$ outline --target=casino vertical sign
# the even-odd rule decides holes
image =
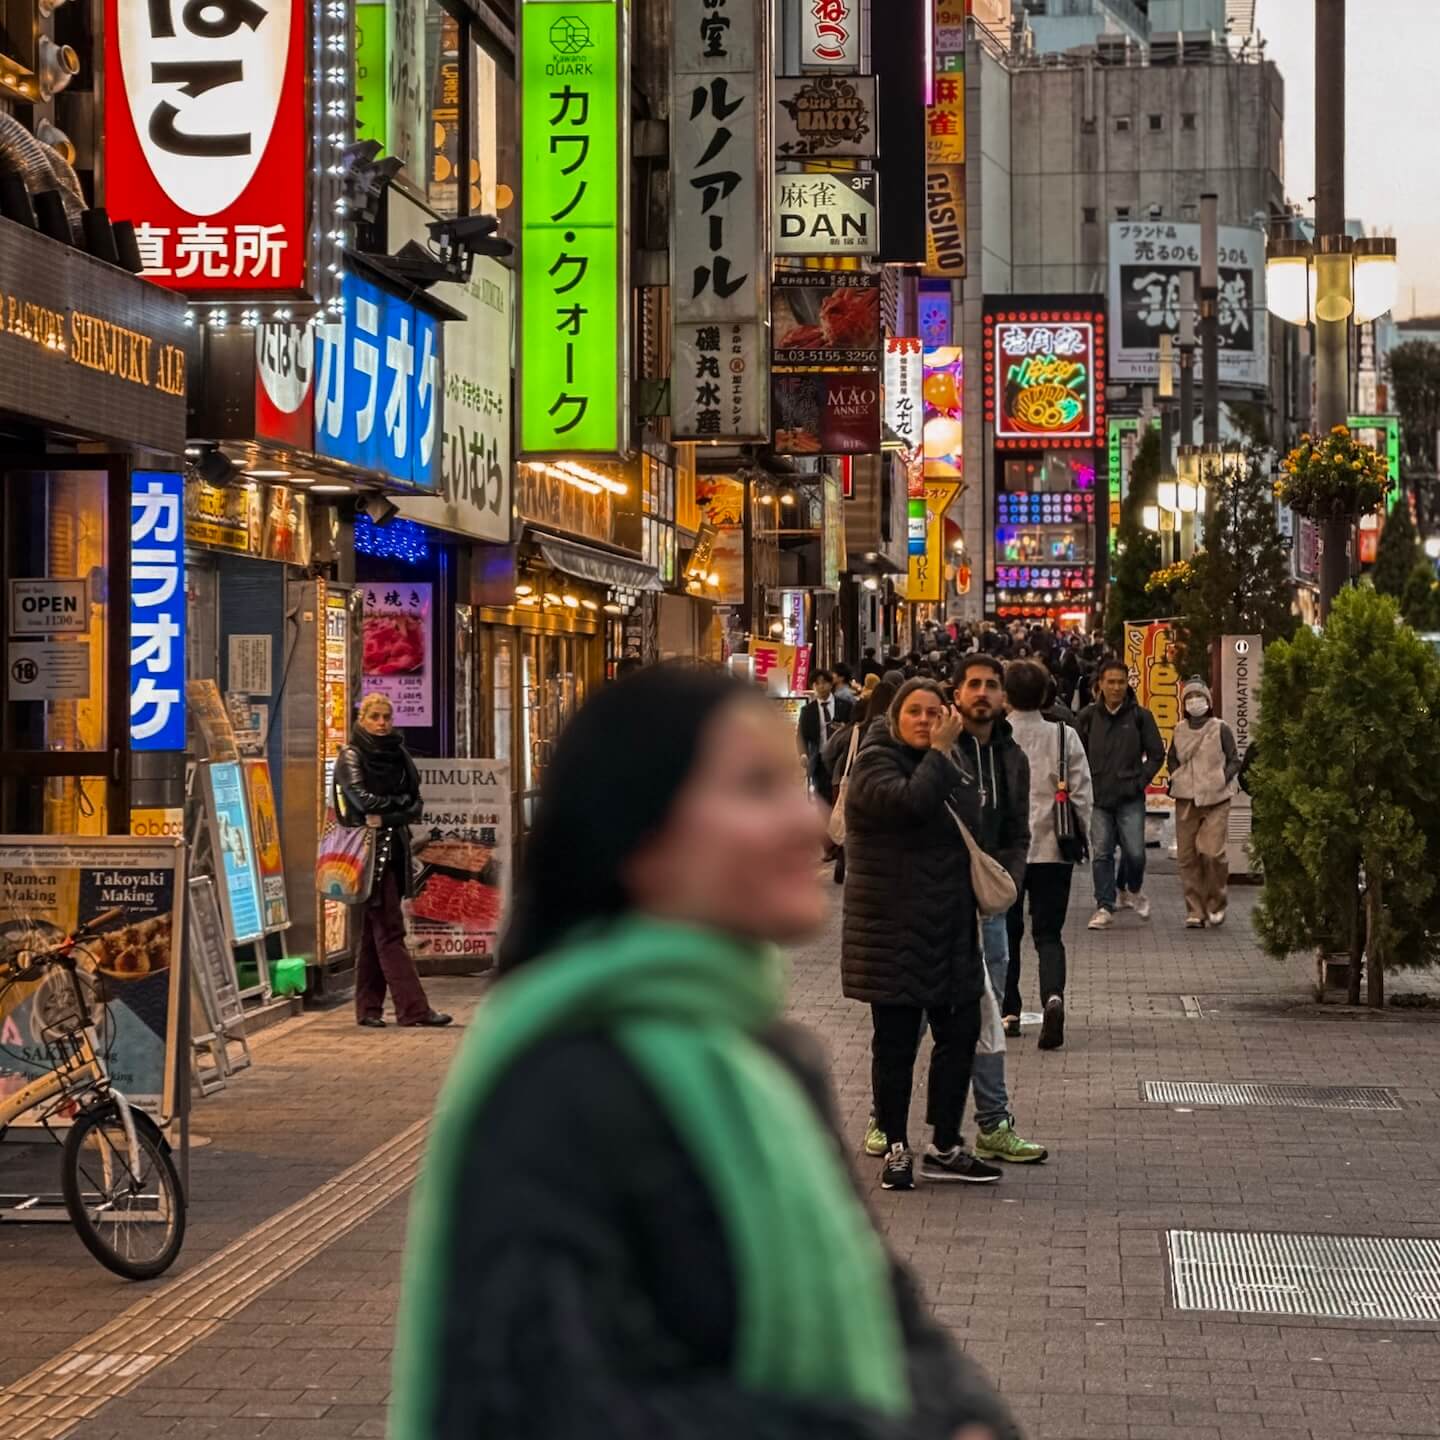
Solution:
[[[530,455],[625,453],[629,445],[628,184],[629,122],[628,0],[521,0],[521,198],[520,449]]]
[[[672,173],[671,305],[673,325],[671,409],[674,439],[718,440],[768,440],[768,358],[764,324],[769,308],[769,181],[772,123],[765,0],[676,0],[673,7],[671,129]]]
[[[308,65],[305,0],[105,0],[105,204],[113,217],[135,222],[145,276],[169,288],[206,293],[303,292],[307,275]]]

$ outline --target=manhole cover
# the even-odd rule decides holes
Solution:
[[[1263,1233],[1168,1231],[1167,1246],[1175,1304],[1178,1309],[1397,1321],[1440,1321],[1440,1240]]]
[[[1224,1083],[1147,1080],[1141,1082],[1141,1098],[1152,1103],[1221,1106],[1273,1106],[1314,1109],[1398,1111],[1402,1108],[1397,1092],[1387,1087],[1343,1086],[1320,1086],[1300,1084]]]

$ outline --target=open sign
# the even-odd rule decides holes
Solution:
[[[13,637],[88,633],[90,622],[86,581],[82,579],[15,579],[10,582],[9,633]]]

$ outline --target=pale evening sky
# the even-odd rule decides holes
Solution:
[[[1365,223],[1367,233],[1392,233],[1397,237],[1402,287],[1394,315],[1402,320],[1413,313],[1440,314],[1440,168],[1435,148],[1440,132],[1440,86],[1433,67],[1440,50],[1440,0],[1351,0],[1347,8],[1347,213]],[[1259,0],[1256,25],[1285,81],[1285,181],[1288,197],[1309,211],[1314,190],[1314,0]]]

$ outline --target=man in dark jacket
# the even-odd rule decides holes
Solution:
[[[853,700],[839,698],[833,691],[833,675],[824,669],[814,672],[812,679],[814,697],[801,708],[797,729],[797,741],[807,766],[807,774],[816,793],[829,802],[831,798],[828,774],[819,761],[825,744],[836,729],[849,721],[854,705]]]
[[[1091,843],[1096,910],[1088,925],[1092,931],[1111,927],[1116,908],[1133,908],[1141,919],[1149,919],[1150,903],[1144,895],[1146,790],[1165,762],[1165,747],[1153,714],[1139,703],[1130,687],[1128,669],[1124,662],[1113,656],[1101,662],[1096,677],[1100,698],[1082,710],[1076,726],[1090,762],[1094,793]],[[1117,843],[1121,853],[1121,871],[1118,892],[1114,855]]]

